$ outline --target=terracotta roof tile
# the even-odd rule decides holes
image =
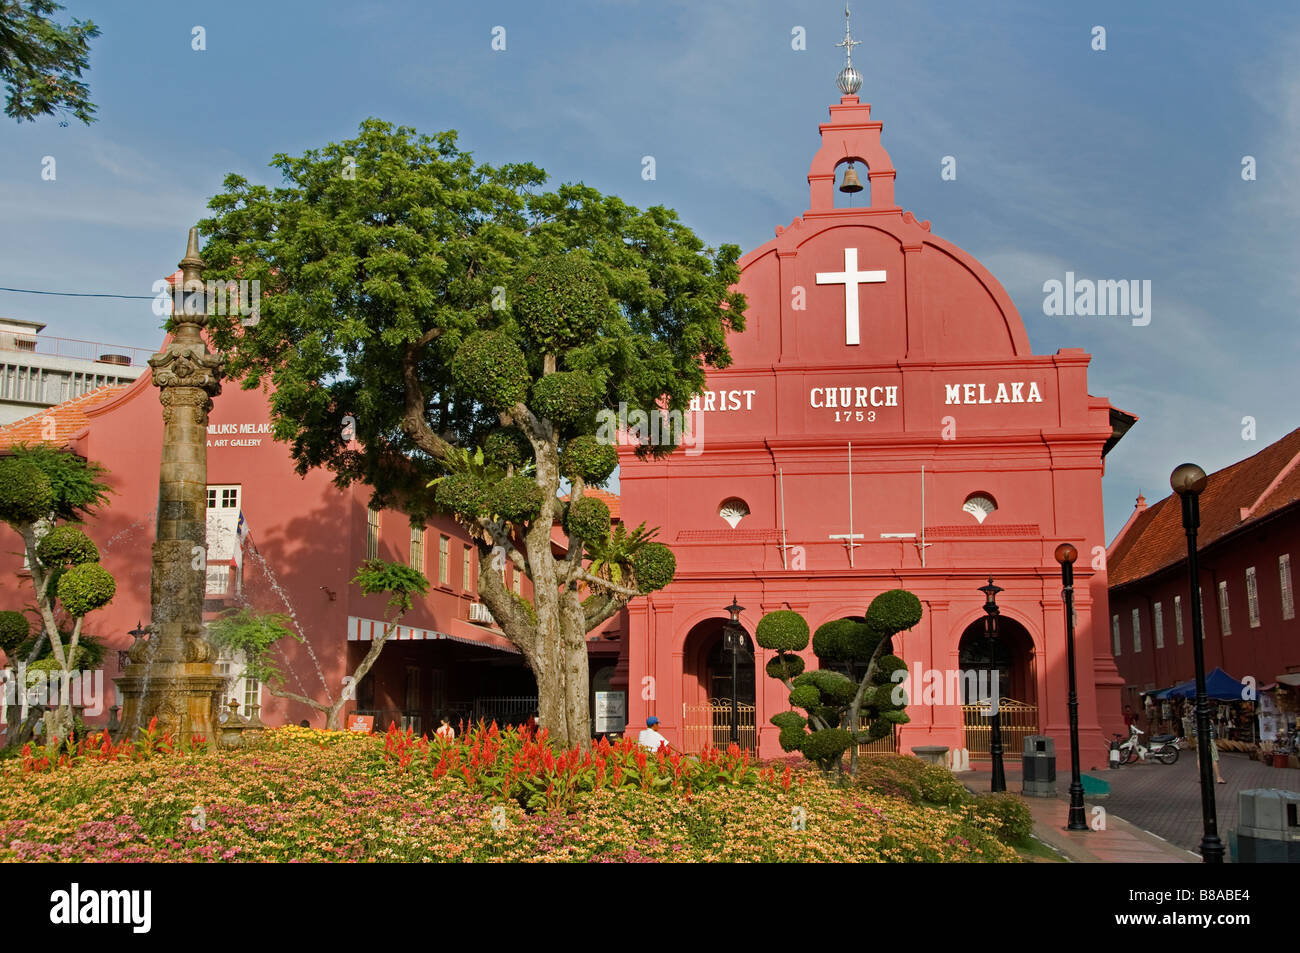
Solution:
[[[1300,428],[1254,455],[1208,475],[1207,485],[1200,497],[1200,525],[1197,542],[1202,549],[1242,526],[1256,521],[1300,500]],[[1181,562],[1186,557],[1186,542],[1181,520],[1181,503],[1173,493],[1136,515],[1121,537],[1115,541],[1108,562],[1109,583],[1112,588],[1129,583]]]
[[[73,436],[88,425],[86,410],[112,399],[129,387],[127,383],[104,385],[80,396],[37,412],[27,417],[0,427],[0,448],[6,448],[18,443],[46,443],[62,446]],[[54,421],[51,429],[48,420]]]
[[[618,495],[601,489],[586,487],[583,492],[584,497],[592,497],[602,500],[609,508],[612,520],[617,521],[621,519],[621,501]],[[566,495],[562,498],[567,501],[570,497]]]

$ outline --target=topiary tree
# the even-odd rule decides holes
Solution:
[[[337,698],[329,697],[323,701],[284,689],[285,676],[272,652],[283,638],[303,642],[288,616],[272,613],[261,613],[245,608],[227,610],[207,625],[208,636],[213,645],[244,656],[244,675],[265,684],[272,695],[301,703],[326,715],[326,729],[339,730],[342,708],[354,698],[355,687],[368,673],[378,659],[388,639],[396,630],[401,618],[411,609],[414,595],[426,595],[429,583],[423,574],[405,564],[380,560],[370,560],[361,564],[352,581],[365,595],[388,594],[387,615],[381,636],[373,640],[364,658],[344,680],[347,689]]]
[[[857,774],[858,745],[889,735],[895,725],[908,722],[904,704],[897,703],[895,672],[907,668],[900,657],[882,653],[891,636],[914,626],[923,617],[920,601],[910,592],[901,589],[885,592],[873,599],[863,623],[846,618],[825,623],[811,636],[813,651],[822,667],[806,672],[803,658],[797,654],[809,645],[809,625],[797,612],[779,609],[762,617],[755,633],[756,643],[777,653],[766,665],[767,674],[789,688],[789,704],[806,712],[786,711],[772,716],[770,721],[780,729],[779,740],[784,751],[799,751],[826,773],[842,773],[844,752],[851,751],[849,775]]]
[[[14,445],[0,462],[0,518],[18,533],[24,544],[40,625],[37,639],[13,645],[14,651],[26,650],[25,666],[36,662],[48,642],[50,656],[65,678],[90,655],[79,651],[85,615],[109,603],[115,595],[115,578],[99,564],[99,549],[75,523],[106,500],[107,485],[102,481],[103,468],[68,451],[46,446]],[[62,739],[73,729],[73,714],[69,694],[63,691],[50,721],[48,739]],[[22,743],[27,725],[10,735],[10,744]],[[10,618],[8,626],[16,634],[18,621]]]
[[[358,480],[374,487],[373,505],[396,507],[421,520],[436,509],[453,515],[480,545],[478,595],[537,677],[540,721],[559,743],[586,746],[591,741],[586,635],[635,598],[670,584],[675,566],[671,552],[642,528],[631,535],[585,502],[587,488],[604,485],[617,467],[617,450],[600,439],[601,416],[628,407],[681,413],[705,383],[705,368],[729,365],[726,333],[744,328],[745,298],[736,292],[738,247],[707,248],[668,208],[640,210],[580,184],[545,192],[546,175],[532,164],[493,166],[475,163],[450,132],[428,137],[372,119],[363,122],[358,137],[297,156],[275,156],[284,184],[271,189],[231,175],[205,223],[207,279],[258,279],[264,292],[257,323],[246,327],[238,316],[209,316],[208,329],[228,358],[227,372],[247,389],[270,384],[274,436],[289,443],[299,469],[327,466],[343,486]],[[504,585],[500,571],[507,561],[532,581],[532,599],[518,597]],[[672,444],[637,448],[643,455],[670,452]]]

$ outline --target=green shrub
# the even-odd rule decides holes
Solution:
[[[48,477],[36,466],[13,457],[0,458],[0,519],[13,525],[30,523],[49,515],[55,499],[54,490]]]
[[[78,527],[66,524],[55,527],[41,539],[36,548],[37,555],[43,565],[50,567],[61,567],[99,561],[99,552],[93,541]]]
[[[793,689],[789,695],[789,704],[795,707],[811,710],[821,704],[821,692],[813,685],[802,685]]]
[[[793,711],[778,712],[769,718],[770,723],[784,730],[797,730],[801,731],[806,724],[806,719],[801,715]]]
[[[829,705],[848,706],[856,695],[858,686],[854,681],[841,673],[826,669],[818,669],[803,673],[794,684],[814,685]]]
[[[632,567],[638,590],[644,593],[659,590],[671,583],[675,573],[675,556],[669,547],[661,543],[651,542],[638,549],[632,560]]]
[[[4,650],[7,654],[12,655],[15,649],[28,639],[31,632],[31,622],[23,613],[12,610],[0,611],[0,650]]]
[[[765,669],[767,675],[772,678],[781,680],[793,679],[804,672],[806,665],[805,661],[801,656],[787,653],[782,653],[769,660],[766,664]]]
[[[867,622],[876,630],[887,636],[912,628],[922,619],[922,607],[919,599],[911,592],[901,589],[893,589],[880,594],[873,599],[867,611]]]
[[[809,645],[809,628],[807,622],[796,612],[789,610],[777,610],[764,616],[760,621],[756,629],[755,639],[758,645],[771,650],[793,652],[801,651]]]
[[[593,486],[600,486],[606,483],[618,465],[618,454],[615,446],[600,442],[594,434],[583,434],[570,439],[565,444],[560,455],[561,474],[571,480],[578,478]]]
[[[580,372],[556,372],[545,376],[534,383],[530,407],[538,415],[565,429],[589,430],[595,427],[595,414],[600,400],[595,385],[589,376]]]
[[[493,430],[484,441],[483,452],[486,459],[504,469],[511,467],[518,469],[533,460],[533,450],[526,437],[518,430],[511,428]]]
[[[994,833],[1002,842],[1010,844],[1022,844],[1032,836],[1033,822],[1032,814],[1022,797],[1009,792],[977,794],[973,799],[975,815],[987,822]]]
[[[588,341],[595,332],[610,306],[608,290],[600,275],[581,252],[543,257],[521,277],[513,304],[513,312],[528,340],[540,346],[544,352],[557,353]]]
[[[57,594],[65,611],[74,617],[80,617],[107,604],[115,596],[116,584],[111,573],[97,563],[85,563],[72,567],[60,576],[57,586]]]
[[[895,682],[892,674],[897,671],[907,672],[907,663],[898,656],[890,654],[877,659],[875,671],[873,675],[873,682],[879,685],[888,685],[892,686]]]
[[[911,755],[898,754],[864,755],[860,761],[856,783],[865,789],[892,796],[901,797],[914,803],[926,802],[951,806],[956,806],[969,802],[970,795],[956,778],[943,766],[931,764]]]
[[[526,360],[518,345],[504,333],[495,331],[480,331],[469,336],[460,346],[453,357],[450,368],[453,378],[476,398],[495,411],[504,410],[523,400],[527,393],[529,378]]]
[[[816,630],[812,642],[814,652],[822,662],[836,663],[858,661],[866,661],[871,655],[880,636],[874,635],[866,625],[850,619],[837,619],[825,623]]]
[[[523,523],[534,519],[540,511],[543,502],[542,491],[533,478],[521,475],[515,475],[502,479],[488,491],[488,504],[491,511],[507,521],[515,523]]]
[[[846,730],[835,728],[828,728],[814,731],[805,735],[800,749],[806,758],[823,765],[829,764],[833,765],[853,744],[853,735]]]
[[[568,533],[582,539],[603,539],[608,533],[611,523],[610,509],[601,499],[585,496],[572,502],[567,509],[564,526]]]
[[[468,474],[453,474],[439,480],[436,485],[434,496],[437,505],[456,514],[470,519],[486,514],[489,508],[489,497],[488,488],[479,480]]]

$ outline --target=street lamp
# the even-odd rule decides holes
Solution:
[[[996,603],[996,594],[1004,590],[994,584],[992,575],[987,585],[978,589],[985,594],[985,633],[989,641],[989,648],[991,695],[991,728],[990,751],[992,766],[991,783],[990,788],[991,792],[1006,792],[1006,785],[1003,758],[1003,750],[999,710],[1000,682],[1000,673],[995,678],[994,673],[998,672],[996,665],[996,643],[999,609]]]
[[[740,620],[740,614],[744,609],[733,594],[733,602],[725,609],[729,614],[729,620],[724,626],[724,646],[730,651],[731,661],[731,709],[730,742],[739,745],[738,694],[738,657],[744,635]]]
[[[1068,682],[1068,706],[1071,755],[1071,781],[1069,789],[1070,801],[1067,830],[1078,831],[1090,830],[1086,821],[1080,765],[1078,726],[1078,703],[1076,682],[1074,605],[1073,594],[1073,565],[1079,555],[1075,546],[1064,542],[1055,549],[1055,558],[1061,566],[1064,605],[1066,618]]]
[[[1196,537],[1199,524],[1199,495],[1207,486],[1207,476],[1203,469],[1193,463],[1185,463],[1174,469],[1170,479],[1171,488],[1181,497],[1183,527],[1186,534],[1193,650],[1196,688],[1196,724],[1203,822],[1203,834],[1200,850],[1204,863],[1223,863],[1224,847],[1218,835],[1215,794],[1210,748],[1210,715],[1206,688],[1203,643],[1203,624],[1199,594],[1199,572]]]

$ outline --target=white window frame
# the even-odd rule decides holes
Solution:
[[[1279,575],[1281,594],[1282,620],[1290,620],[1295,618],[1295,605],[1292,581],[1290,553],[1279,555]]]
[[[1153,604],[1153,634],[1155,649],[1159,650],[1164,648],[1164,639],[1163,606],[1162,602],[1158,601]]]
[[[450,537],[445,534],[439,534],[438,565],[438,581],[441,586],[450,586]]]
[[[1222,636],[1226,637],[1231,635],[1231,621],[1228,597],[1228,593],[1227,580],[1218,582],[1219,619]]]
[[[366,560],[373,560],[378,559],[379,551],[379,540],[381,525],[381,512],[367,507],[366,550]]]
[[[1142,651],[1140,616],[1140,609],[1135,607],[1132,611],[1133,649],[1135,655]]]
[[[1181,596],[1175,594],[1173,605],[1175,620],[1175,629],[1176,641],[1178,645],[1184,644],[1184,629],[1183,620],[1181,612]]]
[[[1248,624],[1250,628],[1257,628],[1261,625],[1256,573],[1256,568],[1252,566],[1246,569],[1246,583],[1248,614]]]
[[[472,564],[472,556],[473,548],[470,544],[466,544],[463,548],[462,583],[462,589],[467,592],[472,591],[474,578]]]
[[[426,531],[424,527],[411,526],[410,535],[409,566],[417,571],[423,573],[425,568],[425,556],[424,547]]]

